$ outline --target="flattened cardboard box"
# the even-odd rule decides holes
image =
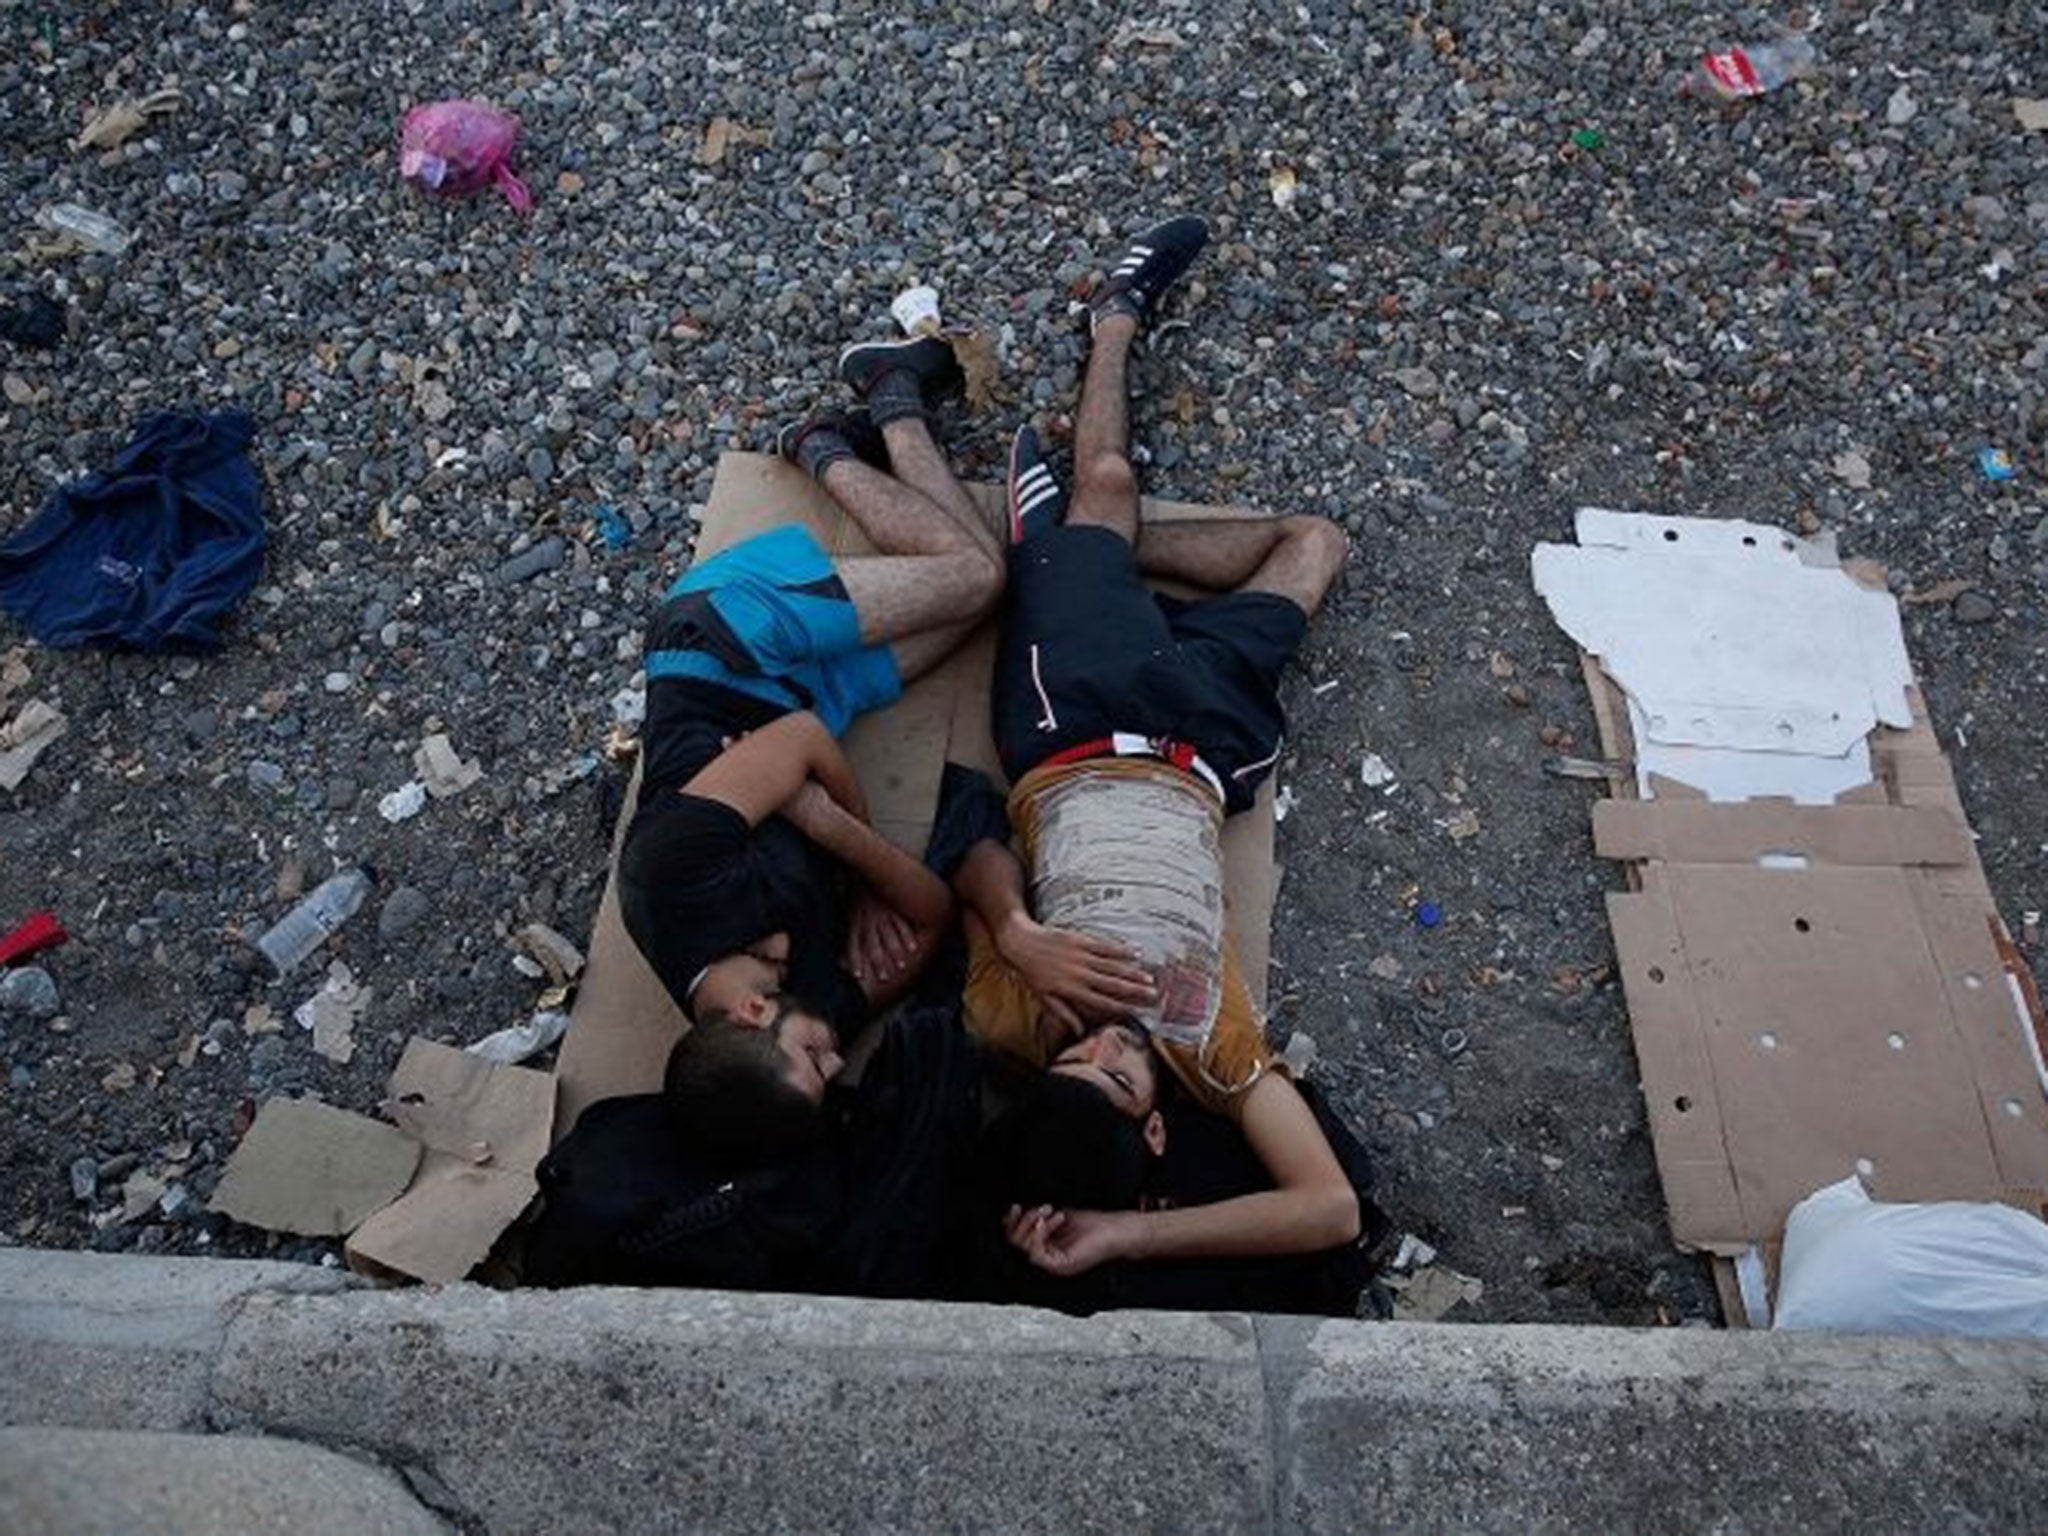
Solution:
[[[1854,1169],[1882,1200],[1994,1199],[2041,1212],[2048,1197],[2048,1091],[2036,1047],[2039,1025],[2009,978],[2003,933],[1948,771],[1916,690],[1911,728],[1872,733],[1875,783],[1833,807],[1760,800],[1730,806],[1685,798],[1608,801],[1595,808],[1596,851],[1631,862],[1640,889],[1609,896],[1609,910],[1674,1238],[1682,1244],[1729,1255],[1776,1238],[1797,1201]],[[1609,756],[1625,757],[1633,747],[1611,696],[1598,711]],[[1589,665],[1596,691],[1614,686]]]
[[[843,742],[867,795],[875,827],[907,851],[921,856],[930,830],[944,763],[950,757],[1000,776],[989,735],[989,687],[994,646],[993,626],[987,626],[937,669],[909,685],[896,704],[855,721]],[[565,1134],[585,1107],[602,1098],[657,1089],[668,1053],[687,1023],[623,927],[615,886],[617,852],[625,816],[614,833],[611,866],[589,948],[589,958],[557,1067],[560,1091],[555,1134]],[[809,478],[772,455],[726,453],[719,462],[696,554],[700,560],[770,527],[801,521],[834,555],[873,553],[861,532]],[[1231,930],[1253,999],[1264,1004],[1277,876],[1273,862],[1272,786],[1270,780],[1253,808],[1226,822],[1223,845]],[[1245,515],[1239,510],[1146,500],[1143,515],[1153,519]],[[992,514],[1004,502],[1001,487],[967,487]]]

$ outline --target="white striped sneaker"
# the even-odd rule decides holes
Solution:
[[[1068,508],[1068,496],[1041,455],[1036,429],[1028,424],[1017,429],[1011,447],[1007,485],[1011,544],[1022,544],[1039,533],[1063,522]]]
[[[1091,305],[1091,326],[1108,314],[1127,313],[1144,323],[1150,320],[1161,298],[1184,275],[1206,243],[1209,229],[1205,221],[1195,215],[1181,215],[1156,225],[1139,235],[1116,263]]]

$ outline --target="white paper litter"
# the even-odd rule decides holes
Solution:
[[[500,1030],[465,1047],[468,1053],[501,1065],[516,1065],[557,1043],[566,1032],[570,1021],[566,1013],[553,1009],[536,1012],[526,1024]]]
[[[1651,774],[1663,774],[1725,801],[1775,795],[1822,804],[1871,777],[1865,737],[1879,724],[1909,727],[1911,674],[1894,598],[1858,585],[1842,570],[1830,540],[1805,540],[1754,522],[1624,513],[1587,508],[1577,516],[1578,545],[1538,545],[1532,558],[1534,581],[1557,621],[1629,695],[1642,789],[1649,794]]]
[[[378,803],[379,814],[388,822],[395,824],[411,818],[424,807],[426,800],[426,788],[417,781],[409,781],[398,789],[382,797]]]

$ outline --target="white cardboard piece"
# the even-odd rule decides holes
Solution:
[[[1803,541],[1758,523],[1616,512],[1587,508],[1577,514],[1577,545],[1538,545],[1531,560],[1535,584],[1561,626],[1609,672],[1630,698],[1645,792],[1652,772],[1679,779],[1719,800],[1770,794],[1822,802],[1870,777],[1865,737],[1879,724],[1905,728],[1913,722],[1906,691],[1912,679],[1894,598],[1861,586],[1841,569],[1830,542]]]

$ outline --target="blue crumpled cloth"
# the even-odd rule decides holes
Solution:
[[[0,546],[0,605],[43,644],[57,648],[97,643],[150,651],[171,647],[214,649],[222,643],[217,622],[258,582],[265,542],[261,478],[245,453],[254,433],[251,419],[240,411],[212,414],[160,412],[145,417],[110,469],[54,491],[42,511]]]

